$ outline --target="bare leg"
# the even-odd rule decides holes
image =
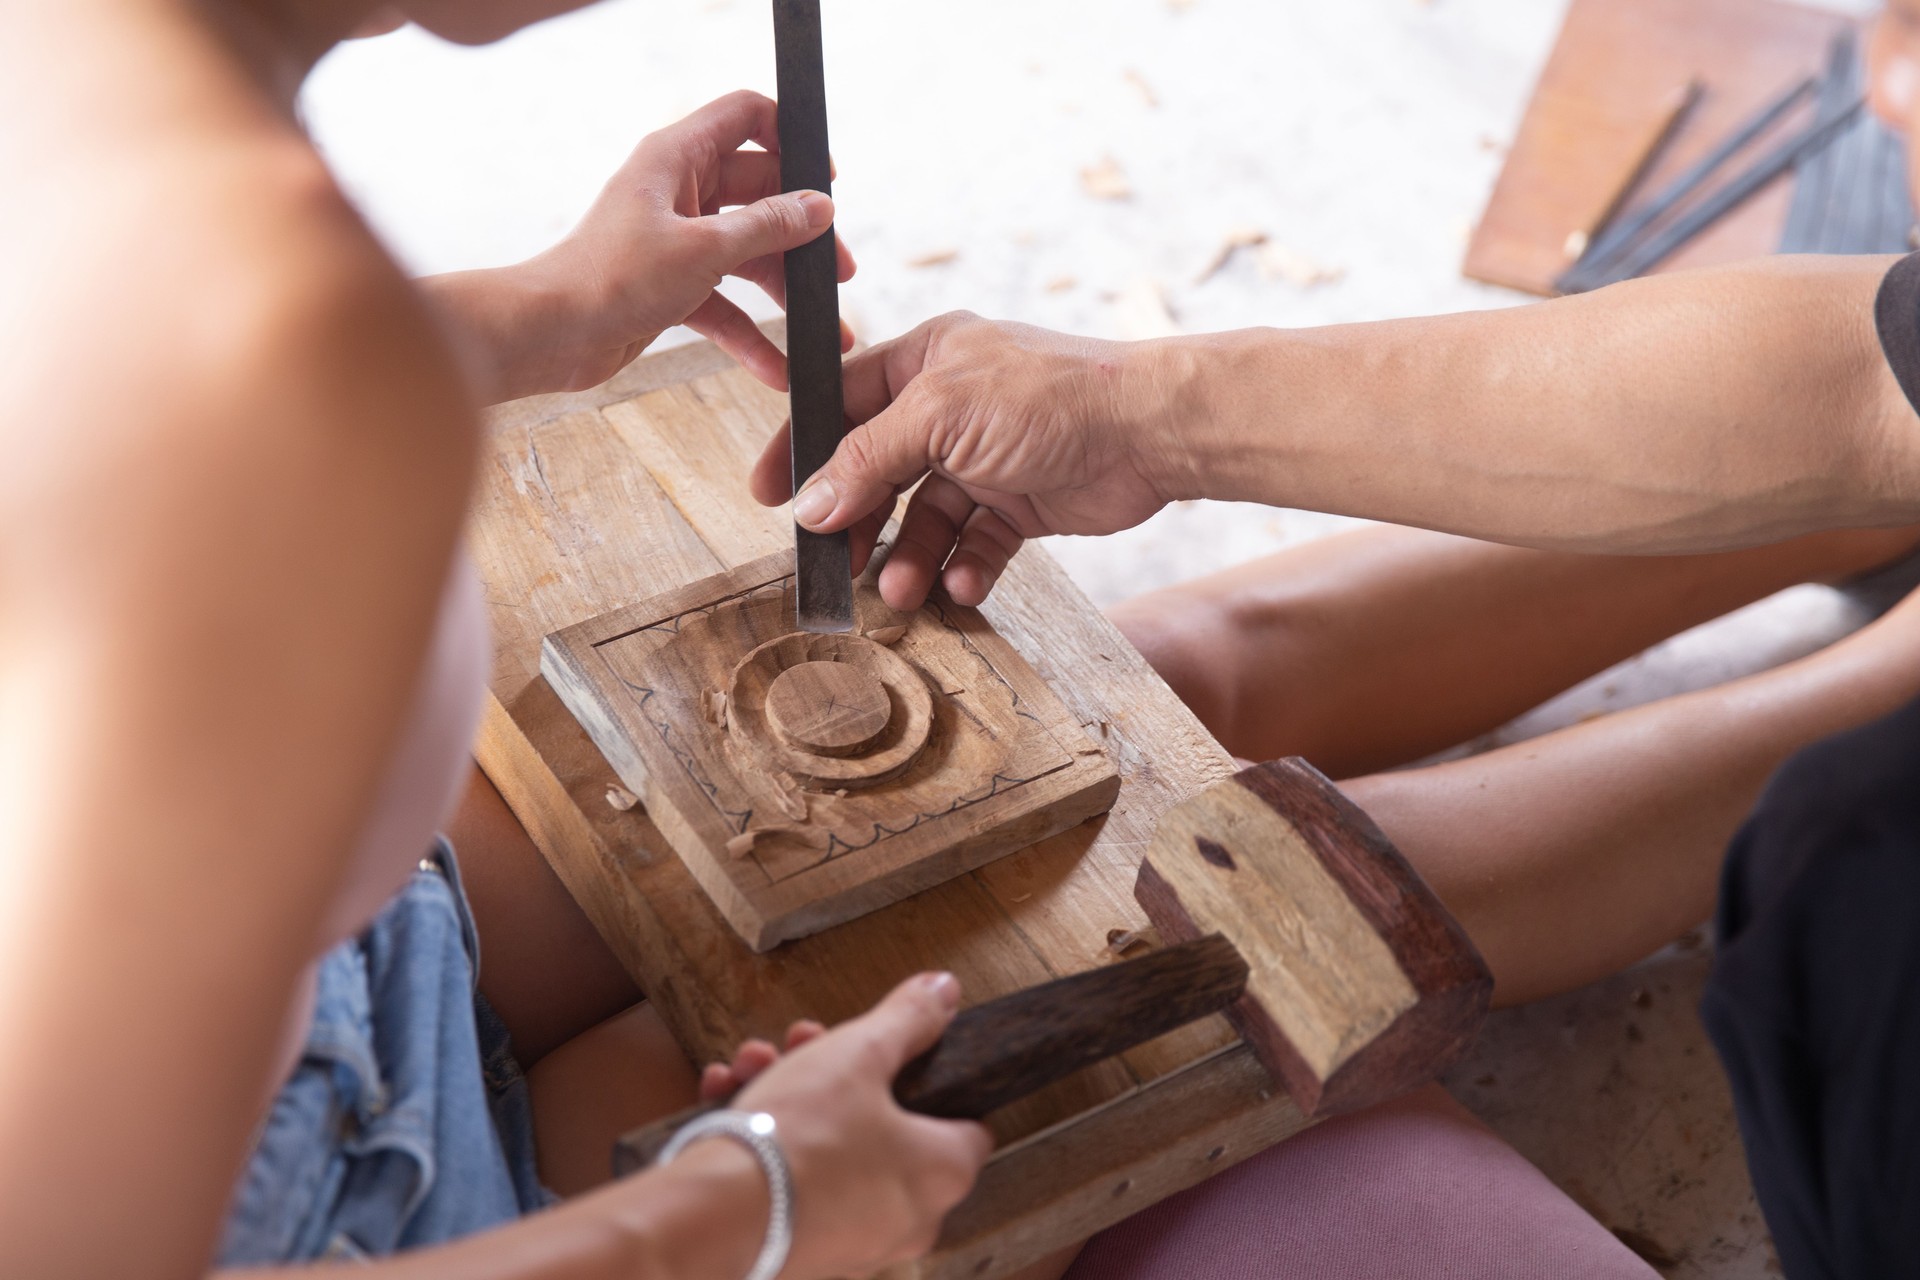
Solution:
[[[520,1063],[530,1067],[557,1046],[634,1004],[643,994],[617,962],[494,787],[476,767],[460,807],[447,832],[459,855],[462,875],[481,938],[481,991],[507,1026]]]
[[[694,1103],[699,1079],[660,1018],[644,1003],[612,1017],[549,1053],[528,1075],[536,1133],[536,1149],[542,1183],[565,1197],[579,1194],[611,1179],[612,1145],[620,1134]]]
[[[1639,959],[1708,917],[1724,848],[1770,773],[1795,749],[1890,713],[1920,695],[1920,595],[1871,625],[1812,656],[1759,675],[1634,709],[1459,762],[1344,781],[1341,788],[1375,819],[1441,895],[1480,947],[1495,973],[1497,1002],[1516,1003],[1577,987]]]
[[[1676,633],[1800,582],[1841,580],[1896,559],[1920,541],[1920,529],[1841,531],[1738,553],[1682,557],[1594,557],[1532,551],[1411,529],[1377,526],[1327,538],[1125,603],[1112,610],[1114,621],[1232,752],[1252,760],[1299,754],[1335,777],[1400,765],[1492,729],[1577,682]]]

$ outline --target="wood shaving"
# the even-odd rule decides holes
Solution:
[[[1159,282],[1143,277],[1135,280],[1117,295],[1114,302],[1116,326],[1121,337],[1130,340],[1144,340],[1176,336],[1182,331],[1168,304],[1165,294]]]
[[[954,261],[959,257],[960,249],[949,247],[930,251],[907,260],[906,265],[911,268],[929,268],[944,265]]]
[[[1029,900],[1034,896],[1030,891],[1013,896],[1009,901],[1016,906]]]
[[[624,812],[630,811],[639,804],[639,798],[633,793],[621,786],[610,786],[606,792],[606,802],[617,811]]]
[[[1195,279],[1195,284],[1202,284],[1222,270],[1239,250],[1266,244],[1269,238],[1268,233],[1256,227],[1241,227],[1229,231],[1218,248]]]
[[[908,628],[905,624],[877,628],[866,633],[866,637],[876,643],[885,646],[892,646],[904,637]]]
[[[777,787],[775,797],[776,804],[786,816],[800,822],[806,821],[809,815],[807,797],[790,775],[783,773],[776,775]]]
[[[843,799],[847,797],[849,793],[848,789],[844,788],[839,788],[832,793],[835,798]]]
[[[829,835],[810,825],[775,825],[751,829],[729,839],[724,846],[731,858],[739,859],[748,856],[762,837],[781,837],[794,840],[810,848],[823,849],[827,847]]]
[[[1297,288],[1306,289],[1338,281],[1345,276],[1345,267],[1320,263],[1298,252],[1276,243],[1270,242],[1258,247],[1257,258],[1262,274],[1268,278],[1280,278]]]
[[[1151,85],[1140,71],[1130,68],[1124,72],[1123,79],[1138,92],[1145,106],[1151,109],[1157,109],[1160,105],[1160,100]]]
[[[704,696],[702,709],[706,719],[717,727],[725,728],[727,723],[728,696],[725,692],[717,690],[708,690]]]
[[[1075,288],[1078,282],[1075,277],[1068,275],[1062,275],[1051,280],[1044,286],[1045,292],[1057,294],[1065,292]]]
[[[1083,168],[1080,172],[1081,183],[1087,194],[1096,198],[1111,200],[1125,200],[1131,198],[1133,191],[1124,172],[1116,160],[1110,154],[1094,165]]]
[[[1132,951],[1150,947],[1152,942],[1146,931],[1115,928],[1108,931],[1107,938],[1107,949],[1116,957],[1124,958]]]

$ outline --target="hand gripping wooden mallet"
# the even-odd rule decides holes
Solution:
[[[949,1118],[979,1118],[1076,1071],[1214,1012],[1223,1012],[1306,1117],[1320,1117],[1390,1098],[1437,1075],[1468,1045],[1485,1017],[1492,977],[1464,932],[1374,823],[1310,765],[1291,758],[1250,768],[1167,811],[1138,874],[1135,895],[1169,944],[1145,956],[1021,991],[961,1011],[935,1047],[902,1070],[893,1093],[908,1111]],[[645,1168],[675,1130],[713,1104],[666,1118],[622,1136],[613,1153],[619,1175]]]

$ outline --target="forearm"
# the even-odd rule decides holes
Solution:
[[[552,251],[509,267],[456,272],[422,279],[418,283],[452,334],[480,397],[489,404],[547,392],[581,389],[599,382],[608,370],[601,367],[609,347],[627,345],[628,339],[602,338],[591,330],[606,309],[582,298],[579,266],[560,264]],[[632,344],[636,350],[646,347],[658,334],[645,334]]]
[[[1789,259],[1639,281],[1585,296],[1505,310],[1301,331],[1256,331],[1168,341],[1147,352],[1130,396],[1155,406],[1171,495],[1247,500],[1355,514],[1508,542],[1591,551],[1672,552],[1755,544],[1822,528],[1920,520],[1920,428],[1880,354],[1873,326],[1872,298],[1888,263],[1881,259]]]
[[[765,1177],[750,1154],[726,1141],[697,1143],[669,1168],[647,1172],[499,1229],[447,1245],[404,1253],[358,1270],[368,1280],[640,1280],[737,1280],[746,1274],[758,1252],[769,1216]],[[218,1273],[216,1280],[269,1280],[289,1274],[283,1268]]]

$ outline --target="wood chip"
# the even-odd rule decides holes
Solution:
[[[1078,282],[1075,277],[1068,275],[1063,275],[1050,280],[1044,287],[1046,292],[1055,294],[1065,292],[1075,288]]]
[[[1138,92],[1145,106],[1151,109],[1157,109],[1160,105],[1160,100],[1150,84],[1139,70],[1130,68],[1122,75],[1126,82]]]
[[[633,793],[621,786],[610,786],[606,793],[606,802],[617,811],[626,812],[631,810],[639,804],[639,798]]]
[[[906,265],[911,268],[929,268],[947,264],[956,260],[960,252],[958,248],[943,248],[927,252],[907,260]]]
[[[1257,258],[1262,274],[1269,278],[1280,278],[1295,287],[1305,289],[1336,282],[1345,276],[1345,268],[1320,263],[1298,252],[1273,242],[1268,242],[1258,248]]]
[[[1143,340],[1176,336],[1182,331],[1167,302],[1164,291],[1157,281],[1142,277],[1132,282],[1115,297],[1116,327],[1122,339]]]
[[[1222,270],[1240,249],[1264,245],[1270,239],[1266,231],[1253,227],[1242,227],[1229,231],[1211,258],[1195,279],[1195,284],[1204,283]]]
[[[1133,192],[1124,172],[1116,160],[1110,154],[1096,164],[1082,169],[1080,175],[1083,188],[1088,194],[1096,198],[1112,200],[1125,200],[1131,198]]]
[[[804,822],[809,817],[807,798],[793,778],[786,773],[777,774],[776,802],[781,810],[787,817]]]
[[[778,836],[793,839],[811,848],[824,849],[828,846],[829,836],[817,828],[807,825],[775,825],[751,829],[729,839],[724,846],[728,854],[735,859],[747,857],[761,838]]]
[[[896,625],[874,629],[865,633],[867,638],[878,644],[890,647],[902,639],[908,629],[907,625]]]
[[[1107,949],[1116,957],[1124,958],[1132,951],[1151,947],[1151,940],[1145,931],[1115,928],[1108,931],[1107,938]]]
[[[1014,896],[1009,900],[1011,904],[1017,905],[1030,900],[1034,895],[1030,892],[1025,892]]]
[[[707,720],[718,727],[725,728],[727,723],[728,696],[725,692],[717,690],[708,690],[703,699],[703,712]]]

